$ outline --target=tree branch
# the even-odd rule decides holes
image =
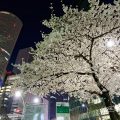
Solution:
[[[47,76],[42,78],[43,79],[50,77],[56,76],[58,78],[64,75],[67,75],[71,73],[82,75],[92,75],[92,73],[88,72],[80,72],[70,71],[68,72],[61,72],[50,75]]]
[[[79,54],[74,56],[75,59],[78,58],[82,57],[88,64],[91,64],[89,60],[81,53]]]
[[[91,40],[90,51],[90,61],[92,61],[92,51],[94,40],[94,39]]]
[[[48,80],[45,80],[46,78],[50,78],[56,76],[54,77],[58,78],[62,76],[67,75],[71,73],[73,73],[79,75],[92,75],[92,73],[88,72],[77,72],[72,71],[68,72],[61,72],[50,75],[40,78],[41,79],[45,79],[43,80],[46,81]],[[33,82],[32,81],[31,86],[36,87],[39,80],[35,82]],[[30,84],[29,83],[29,85],[30,85]]]
[[[113,31],[119,28],[120,28],[120,26],[113,28],[107,32],[104,33],[100,35],[93,38],[94,40],[104,36],[105,35],[112,32]]]
[[[101,97],[101,94],[99,92],[95,91],[91,91],[85,90],[85,92],[87,92],[91,94],[95,94]]]

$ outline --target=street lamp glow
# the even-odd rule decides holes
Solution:
[[[107,47],[111,47],[114,46],[115,42],[114,44],[114,41],[111,40],[106,43]]]
[[[82,107],[85,107],[85,104],[82,104]]]
[[[15,97],[17,97],[18,98],[22,96],[22,95],[21,91],[16,91],[15,93]]]
[[[33,102],[37,104],[38,103],[40,102],[39,99],[40,98],[34,98]]]

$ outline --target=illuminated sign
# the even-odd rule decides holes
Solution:
[[[69,107],[69,103],[67,102],[56,102],[56,119],[59,120],[70,120],[70,114]]]
[[[19,18],[12,14],[8,12],[6,12],[0,11],[0,75],[3,75],[6,69],[6,67],[8,63],[10,57],[13,49],[14,47],[19,34],[22,26],[22,23]]]

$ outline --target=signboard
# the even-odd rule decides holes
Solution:
[[[59,120],[70,120],[70,114],[69,107],[69,103],[67,102],[56,102],[56,119]]]
[[[57,113],[69,113],[69,103],[65,102],[57,102],[57,107],[56,105],[57,109]]]
[[[4,73],[6,69],[6,67],[8,63],[10,57],[15,44],[21,29],[22,25],[22,23],[19,18],[18,18],[14,15],[8,12],[0,11],[0,75],[2,76]]]
[[[44,104],[38,104],[40,105],[33,104],[29,104],[31,103],[25,105],[24,116],[22,120],[45,120],[44,117],[45,119],[44,114]]]

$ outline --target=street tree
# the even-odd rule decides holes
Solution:
[[[115,2],[115,5],[109,5],[111,4],[106,5],[102,4],[101,6],[94,0],[89,0],[91,7],[87,12],[73,8],[69,8],[63,5],[63,9],[65,13],[62,17],[56,17],[54,14],[49,21],[45,20],[43,24],[50,28],[52,28],[52,32],[48,35],[43,35],[44,41],[36,44],[36,50],[32,49],[31,54],[33,54],[34,60],[30,63],[23,63],[22,65],[18,65],[18,67],[21,71],[20,75],[19,73],[20,78],[14,83],[14,87],[28,91],[38,95],[45,95],[51,92],[62,91],[68,93],[70,96],[79,97],[84,100],[90,99],[95,95],[99,96],[104,98],[104,100],[106,107],[113,107],[114,112],[108,109],[111,119],[112,120],[116,120],[120,119],[119,116],[115,110],[114,105],[111,99],[114,94],[120,95],[120,19],[120,2],[118,1]]]

